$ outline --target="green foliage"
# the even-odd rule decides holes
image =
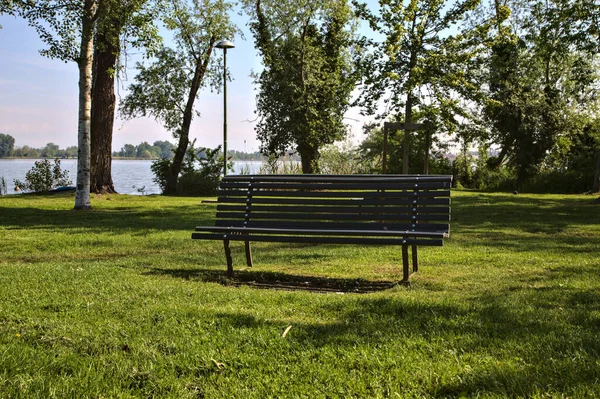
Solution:
[[[368,133],[367,137],[361,142],[358,148],[358,154],[364,170],[370,173],[381,173],[382,169],[383,137],[383,130],[380,128],[371,128]],[[388,138],[387,155],[386,173],[396,174],[402,173],[403,167],[403,156],[404,132],[400,131],[391,131]],[[435,136],[432,144],[428,150],[430,155],[429,160],[429,174],[451,174],[451,164],[446,156],[447,148],[447,144],[437,140]],[[409,153],[411,161],[409,167],[409,173],[416,174],[422,174],[424,169],[426,145],[426,139],[424,134],[415,134],[413,138]]]
[[[214,149],[211,149],[202,147],[196,150],[192,145],[188,151],[186,161],[183,166],[181,175],[179,179],[177,193],[184,195],[209,196],[215,195],[223,173],[223,157],[220,146]],[[229,169],[231,169],[231,164],[229,164]]]
[[[151,166],[151,170],[154,175],[153,181],[159,186],[160,190],[164,193],[166,190],[169,171],[172,163],[172,159],[164,158],[160,158],[152,162]]]
[[[477,97],[477,87],[467,78],[475,62],[480,38],[487,30],[487,23],[470,30],[464,22],[468,14],[476,8],[480,0],[466,0],[447,2],[443,0],[420,0],[407,2],[400,0],[379,0],[379,11],[375,13],[364,4],[355,0],[354,4],[359,16],[366,21],[374,32],[372,36],[378,39],[363,38],[364,51],[356,61],[363,79],[362,92],[356,102],[369,114],[377,114],[380,119],[389,119],[391,114],[399,121],[410,123],[428,121],[435,127],[431,130],[438,135],[449,135],[455,133],[461,120],[468,120],[471,116],[465,106],[464,101]],[[403,167],[401,173],[414,173],[414,163],[422,172],[423,158],[411,161],[413,133],[404,134],[402,149]],[[431,150],[422,143],[417,144],[423,153]],[[390,146],[391,154],[398,149]]]
[[[0,133],[0,158],[7,157],[11,156],[13,152],[14,148],[14,143],[15,141],[13,137],[7,134],[4,134]]]
[[[19,187],[22,192],[31,192],[42,193],[47,192],[57,187],[66,186],[72,184],[68,177],[68,170],[62,170],[60,166],[60,160],[56,158],[53,165],[46,159],[40,161],[36,161],[31,170],[26,173],[25,181],[23,182],[17,179],[14,180],[14,184]]]
[[[565,151],[577,142],[577,137],[596,123],[598,104],[598,88],[599,76],[596,63],[599,45],[595,19],[596,7],[586,1],[535,1],[527,3],[526,7],[519,1],[506,3],[513,11],[508,15],[496,13],[496,32],[488,44],[489,51],[481,65],[483,69],[473,75],[483,79],[479,85],[487,92],[483,97],[483,113],[490,129],[486,139],[501,147],[503,155],[517,174],[517,186],[526,187],[530,179],[536,179],[537,175],[557,172],[553,164],[561,157],[566,160]],[[487,13],[481,20],[491,17]]]
[[[40,156],[40,150],[35,148],[32,148],[26,145],[22,146],[24,147],[17,147],[15,148],[13,153],[15,157],[24,158],[39,158]]]
[[[220,76],[219,59],[212,56],[216,41],[225,37],[232,38],[239,31],[231,21],[228,14],[232,7],[231,3],[225,0],[200,0],[189,3],[181,0],[176,0],[165,4],[162,22],[173,34],[173,47],[162,46],[155,53],[151,64],[138,63],[135,81],[129,88],[129,93],[120,104],[120,114],[127,119],[151,115],[179,140],[166,179],[165,193],[175,194],[177,189],[177,180],[181,170],[189,143],[189,130],[194,114],[194,104],[201,88],[208,87],[218,89]]]
[[[41,148],[41,153],[40,155],[45,158],[54,158],[58,156],[59,148],[59,146],[53,143],[48,143],[42,150]]]
[[[206,196],[215,195],[223,170],[223,159],[220,146],[213,149],[203,147],[196,149],[193,141],[186,152],[186,156],[182,165],[181,173],[177,181],[177,194],[187,195]],[[160,188],[163,194],[166,190],[170,171],[172,167],[172,159],[161,158],[152,162],[151,169],[155,176],[153,180]],[[231,171],[233,164],[231,162],[227,165]]]
[[[268,156],[263,165],[260,166],[259,174],[301,174],[302,170],[301,165],[297,158],[290,154],[286,154],[280,157],[273,154]]]
[[[42,158],[40,157],[49,158],[76,158],[78,154],[78,150],[77,146],[70,146],[63,149],[59,148],[57,144],[51,143],[47,143],[45,147],[39,148],[33,148],[26,145],[19,147],[15,147],[11,155],[18,158]]]
[[[250,24],[255,40],[255,44],[262,57],[264,69],[254,77],[259,87],[257,98],[258,125],[256,129],[263,154],[279,157],[291,148],[301,156],[303,173],[314,173],[319,171],[319,151],[323,146],[345,138],[347,130],[342,118],[349,105],[350,96],[357,79],[349,59],[353,50],[352,15],[347,1],[287,2],[283,9],[280,1],[246,1],[246,8],[254,22]]]
[[[351,141],[347,139],[347,141],[326,146],[322,149],[320,158],[321,172],[324,174],[367,174],[372,173],[371,162],[363,162],[364,158],[361,159],[358,146],[353,145]]]

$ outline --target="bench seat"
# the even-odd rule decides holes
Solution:
[[[413,272],[418,270],[417,246],[442,246],[444,238],[449,237],[451,176],[387,175],[242,175],[224,177],[219,188],[215,226],[198,226],[192,235],[192,239],[222,240],[225,248],[228,276],[233,276],[233,267],[229,245],[230,241],[245,241],[247,265],[252,266],[250,241],[272,242],[378,245],[398,245],[402,247],[403,261],[403,283],[409,279],[408,246],[412,249]]]

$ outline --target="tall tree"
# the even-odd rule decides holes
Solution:
[[[587,1],[576,0],[522,1],[495,0],[491,11],[496,22],[496,31],[485,66],[488,72],[487,79],[481,86],[488,91],[485,99],[484,114],[492,127],[490,139],[501,148],[500,156],[496,158],[495,167],[507,158],[517,173],[517,185],[522,186],[531,176],[535,175],[552,155],[562,157],[572,146],[582,142],[578,137],[590,130],[594,112],[590,112],[598,94],[598,75],[596,63],[598,50],[598,28],[593,22],[598,16],[598,6],[583,6]],[[582,12],[582,7],[596,12]]]
[[[210,85],[218,90],[220,75],[217,61],[213,55],[214,46],[221,38],[233,38],[237,30],[230,20],[228,13],[233,5],[225,0],[192,0],[188,2],[180,0],[172,0],[164,20],[165,26],[174,33],[174,48],[163,47],[157,52],[155,62],[148,66],[138,63],[138,73],[129,93],[120,105],[120,113],[127,118],[143,116],[152,116],[161,121],[164,127],[178,139],[178,144],[173,158],[170,162],[165,190],[166,195],[176,193],[178,180],[182,165],[189,143],[189,132],[194,113],[194,104],[200,89]]]
[[[129,43],[133,47],[142,47],[151,52],[160,39],[157,33],[157,28],[153,21],[156,16],[156,8],[152,2],[147,0],[124,0],[109,3],[110,8],[97,23],[94,50],[92,97],[91,134],[91,190],[97,193],[115,193],[111,171],[112,157],[112,142],[116,100],[115,93],[115,79],[119,70],[119,58],[122,53],[121,42]]]
[[[15,140],[11,135],[5,134],[0,133],[0,158],[5,157],[9,157],[12,153],[14,149],[14,146]]]
[[[471,31],[460,31],[461,24],[468,13],[475,9],[480,0],[459,0],[450,2],[442,0],[379,0],[379,10],[376,14],[364,4],[354,1],[359,15],[366,20],[377,35],[383,38],[381,42],[369,41],[373,49],[360,62],[363,77],[363,95],[358,102],[367,113],[374,114],[384,105],[386,110],[379,116],[385,118],[390,114],[409,124],[415,122],[415,110],[432,122],[435,127],[453,131],[457,123],[456,116],[468,117],[460,103],[460,96],[471,97],[476,88],[466,78],[466,72],[474,55],[473,48],[487,28],[486,24]],[[410,144],[413,133],[408,131],[404,133],[403,154],[403,173],[408,173]]]
[[[93,40],[96,20],[107,8],[108,2],[117,0],[86,0],[82,1],[68,0],[40,0],[35,2],[27,1],[14,2],[16,13],[26,19],[30,25],[34,27],[44,42],[48,45],[47,49],[41,50],[42,55],[66,61],[76,61],[79,72],[78,139],[78,159],[75,204],[74,208],[84,210],[91,209],[90,198],[90,135]]]
[[[356,79],[350,60],[352,46],[352,13],[347,1],[325,0],[311,1],[297,0],[284,3],[274,0],[254,0],[245,2],[247,11],[252,17],[251,29],[255,38],[255,44],[261,55],[264,69],[256,78],[259,88],[257,99],[257,110],[259,117],[257,133],[262,144],[261,151],[266,155],[280,155],[294,145],[300,156],[303,173],[318,173],[319,148],[344,138],[347,130],[343,120]]]

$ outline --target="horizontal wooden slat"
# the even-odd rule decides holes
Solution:
[[[425,214],[432,213],[436,214],[441,213],[449,213],[450,208],[446,206],[434,207],[408,207],[386,206],[372,207],[374,206],[364,206],[357,204],[354,206],[277,206],[243,205],[220,205],[216,206],[218,211],[235,211],[244,212],[248,211],[255,212],[275,212],[292,213],[296,212],[311,213],[325,213],[329,212],[359,214],[372,214],[372,215],[393,213],[406,214],[417,212],[420,214]]]
[[[443,232],[421,231],[406,230],[402,231],[398,230],[394,231],[384,230],[360,230],[306,229],[293,229],[271,228],[248,228],[244,227],[240,228],[209,226],[197,226],[195,231],[202,232],[208,232],[232,234],[246,234],[250,233],[269,234],[300,235],[319,235],[342,236],[374,236],[416,237],[441,238],[447,235]]]
[[[450,191],[446,190],[424,191],[391,191],[379,192],[369,191],[365,192],[339,191],[272,191],[268,190],[264,191],[251,192],[251,197],[294,197],[317,198],[414,198],[423,197],[427,198],[446,197],[450,197]],[[245,197],[249,195],[248,191],[236,190],[218,190],[218,197]]]
[[[247,235],[204,233],[192,233],[192,238],[197,239],[243,241],[281,242],[292,243],[307,243],[330,244],[349,244],[372,245],[410,245],[433,246],[443,246],[443,239],[404,238],[374,238],[342,237],[314,236],[255,235],[251,234]]]
[[[264,190],[358,190],[415,190],[438,189],[446,189],[450,188],[450,182],[422,182],[414,183],[410,182],[406,183],[384,182],[347,182],[349,183],[335,182],[331,183],[327,182],[254,182],[223,182],[219,185],[221,189],[241,189]]]
[[[350,202],[360,201],[360,205],[376,205],[380,206],[397,205],[450,205],[451,201],[450,197],[440,198],[417,198],[405,199],[399,198],[377,199],[356,199],[352,198],[346,199],[327,199],[295,198],[257,198],[251,199],[251,204],[270,204],[293,205],[346,205]],[[233,203],[238,204],[250,202],[245,195],[241,197],[222,197],[218,198],[218,203]]]
[[[392,214],[377,214],[379,215],[357,213],[353,214],[333,213],[291,213],[279,212],[275,209],[271,212],[254,212],[250,213],[230,212],[217,212],[216,217],[226,219],[243,219],[249,216],[254,220],[315,220],[319,221],[324,220],[360,220],[364,221],[381,220],[398,220],[407,221],[411,220],[418,221],[422,220],[427,221],[449,221],[449,214],[421,214],[417,215],[396,213]]]
[[[448,231],[450,224],[438,223],[421,223],[417,224],[409,223],[387,223],[365,222],[361,223],[353,222],[328,222],[306,221],[269,221],[251,220],[247,222],[243,220],[217,219],[214,226],[226,226],[241,227],[245,226],[249,227],[278,228],[321,229],[359,229],[372,230],[376,229],[387,230],[409,230],[415,228],[424,231]]]
[[[224,182],[242,182],[246,181],[261,182],[355,182],[397,182],[401,183],[408,182],[419,182],[423,181],[430,182],[441,181],[448,182],[452,181],[452,175],[326,175],[300,174],[298,175],[228,175],[221,180]]]

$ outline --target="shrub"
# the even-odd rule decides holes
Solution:
[[[223,171],[223,166],[220,153],[220,146],[215,149],[211,149],[202,147],[198,149],[194,148],[195,141],[190,144],[183,162],[181,172],[177,182],[177,193],[185,195],[211,196],[215,194]],[[153,181],[158,184],[163,193],[166,188],[168,173],[173,161],[166,158],[161,158],[154,161],[151,166],[151,170],[155,176]],[[232,164],[228,164],[228,169],[232,170]]]
[[[222,161],[219,154],[221,147],[211,149],[202,147],[197,150],[192,145],[188,151],[177,188],[179,194],[189,195],[210,196],[215,195],[221,178],[223,166]],[[231,169],[231,165],[228,165],[229,169]]]
[[[370,162],[360,158],[358,148],[352,145],[352,144],[349,140],[338,145],[334,144],[324,147],[321,152],[320,161],[321,173],[326,174],[355,174],[370,173],[372,169]]]
[[[14,180],[14,184],[20,188],[23,192],[47,192],[57,187],[71,185],[72,181],[68,179],[68,170],[62,170],[60,166],[60,161],[58,158],[54,160],[54,165],[52,165],[50,161],[46,159],[40,161],[36,161],[31,170],[26,173],[25,181],[23,182],[17,179]]]
[[[157,184],[163,193],[165,192],[167,184],[167,177],[172,163],[172,159],[164,158],[164,157],[156,160],[152,162],[151,166],[151,170],[154,175],[153,181]]]
[[[292,156],[286,155],[282,157],[279,157],[273,154],[271,154],[260,168],[258,173],[263,175],[266,174],[302,174],[301,162],[297,160]]]

